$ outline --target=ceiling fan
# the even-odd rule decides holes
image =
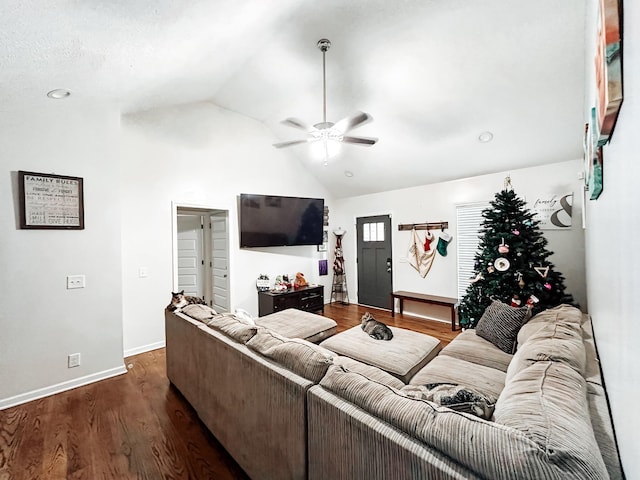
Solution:
[[[322,39],[318,41],[317,46],[321,51],[323,56],[323,121],[314,125],[309,125],[302,121],[296,118],[288,118],[282,121],[283,124],[306,131],[308,135],[306,139],[293,140],[274,144],[274,147],[281,148],[305,143],[322,142],[326,166],[330,154],[330,150],[329,146],[331,142],[338,142],[351,143],[366,146],[374,145],[378,140],[377,138],[345,135],[350,131],[372,120],[371,116],[364,112],[358,112],[335,123],[328,122],[326,118],[326,68],[325,57],[326,51],[331,47],[331,42],[327,39]]]

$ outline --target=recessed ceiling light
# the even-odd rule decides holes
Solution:
[[[350,178],[354,176],[353,172],[349,171],[345,171],[344,174],[345,176]]]
[[[63,89],[55,89],[53,90],[48,92],[47,95],[49,98],[56,99],[63,99],[68,97],[72,94],[69,90]]]
[[[482,132],[478,137],[478,140],[482,143],[487,143],[493,140],[493,133],[489,131],[484,131],[486,132]]]

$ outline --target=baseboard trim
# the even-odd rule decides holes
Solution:
[[[156,342],[151,344],[146,345],[125,350],[124,353],[125,358],[161,348],[165,348],[165,341]]]
[[[0,410],[6,409],[12,407],[69,390],[103,380],[123,374],[128,372],[123,364],[122,366],[117,367],[67,381],[4,399],[0,399]]]

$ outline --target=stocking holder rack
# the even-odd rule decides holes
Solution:
[[[398,231],[417,230],[430,230],[439,229],[443,230],[448,228],[448,222],[423,222],[425,223],[403,224],[398,224]]]

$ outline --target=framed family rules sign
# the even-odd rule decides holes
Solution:
[[[20,229],[84,229],[83,186],[83,178],[21,171],[20,171],[19,173]]]

